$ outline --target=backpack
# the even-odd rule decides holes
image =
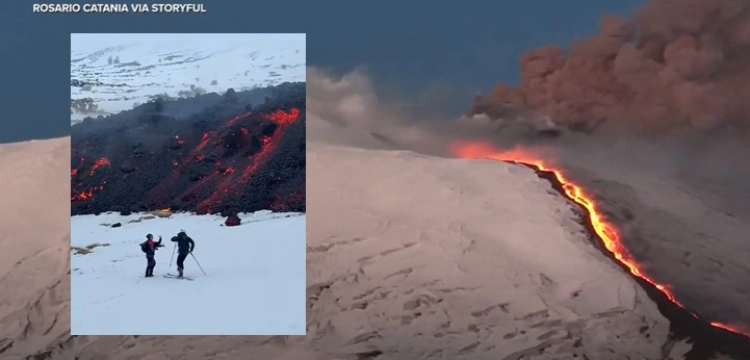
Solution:
[[[140,244],[141,250],[145,253],[149,253],[148,241],[146,241]]]

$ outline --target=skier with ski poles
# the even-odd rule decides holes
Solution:
[[[153,235],[149,233],[146,236],[146,241],[140,244],[142,251],[146,254],[147,262],[147,266],[146,270],[145,277],[153,277],[153,271],[156,264],[155,257],[155,251],[159,248],[164,246],[162,243],[162,238],[163,237],[159,236],[159,241],[155,242],[153,239]]]
[[[184,230],[182,230],[175,236],[171,238],[171,241],[176,243],[178,251],[177,263],[178,277],[181,278],[183,277],[184,261],[189,254],[192,254],[195,246],[195,241],[186,234]]]

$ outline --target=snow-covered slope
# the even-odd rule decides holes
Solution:
[[[576,208],[527,168],[489,160],[477,161],[431,157],[410,152],[367,150],[312,143],[308,143],[308,206],[311,225],[309,229],[308,284],[316,292],[308,313],[308,337],[325,336],[330,351],[337,348],[349,358],[369,347],[382,351],[387,359],[569,359],[578,358],[601,359],[624,358],[637,348],[642,359],[662,359],[669,323],[636,283],[591,245],[585,228],[577,222]],[[339,212],[347,203],[358,211]]]
[[[69,164],[70,138],[60,138],[49,140],[0,145],[0,166],[7,171],[0,172],[0,195],[5,205],[0,212],[0,305],[0,359],[7,360],[35,358],[44,359],[44,354],[69,338],[70,307],[69,245],[70,241]]]
[[[121,215],[115,214],[76,216],[72,217],[71,303],[71,334],[120,335],[268,335],[278,334],[299,335],[305,333],[305,215],[290,213],[273,213],[265,211],[252,214],[239,214],[244,224],[226,228],[223,217],[180,214],[163,217],[146,214]],[[170,240],[182,228],[196,241],[194,256],[185,259],[185,273],[192,281],[167,278],[162,275],[177,272],[173,257],[174,245]],[[163,237],[165,247],[157,251],[155,277],[145,278],[146,260],[138,245],[148,233]],[[196,259],[207,273],[201,272]]]
[[[637,359],[681,359],[690,346],[678,342],[667,356],[672,344],[666,341],[666,321],[628,276],[592,248],[565,201],[527,169],[489,161],[448,160],[401,152],[385,152],[323,146],[314,143],[309,147],[310,173],[308,206],[313,208],[308,241],[308,331],[305,337],[187,336],[69,336],[68,236],[68,225],[69,167],[57,157],[68,155],[57,147],[69,146],[67,141],[0,147],[0,164],[16,169],[3,179],[2,196],[15,205],[0,216],[2,251],[0,257],[0,356],[4,359],[182,359],[186,360],[229,359],[573,359],[574,351],[593,359],[623,359],[637,351]],[[190,282],[159,282],[171,287],[202,283],[214,273],[202,251],[208,241],[201,239],[196,254],[209,275]],[[179,299],[171,297],[163,302],[153,299],[155,317]],[[134,258],[131,286],[146,263]],[[168,255],[159,253],[157,271],[162,271]],[[583,285],[577,297],[567,291],[575,285]]]
[[[223,93],[230,87],[238,91],[245,89],[279,84],[288,81],[305,81],[306,45],[305,34],[71,34],[71,100],[91,98],[99,110],[86,113],[76,112],[70,115],[73,123],[85,117],[117,112],[130,109],[136,104],[146,102],[152,96],[165,94],[174,97],[188,97],[207,92]]]

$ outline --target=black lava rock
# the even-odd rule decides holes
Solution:
[[[225,222],[225,225],[229,227],[234,226],[238,226],[241,224],[241,220],[238,216],[237,214],[233,214],[229,216],[228,216]]]
[[[73,215],[99,213],[116,210],[128,213],[168,208],[201,213],[228,213],[251,212],[265,209],[305,212],[305,83],[286,83],[274,87],[238,92],[232,91],[222,95],[212,93],[178,101],[158,100],[102,119],[86,121],[72,126],[71,210]]]

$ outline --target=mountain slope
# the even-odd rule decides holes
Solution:
[[[180,213],[161,217],[145,214],[120,215],[115,214],[76,216],[72,217],[72,237],[71,330],[75,334],[118,335],[126,334],[153,335],[225,335],[304,334],[305,324],[305,216],[301,214],[280,214],[266,211],[253,214],[239,214],[243,225],[228,227],[223,226],[224,219],[217,216],[203,216]],[[193,281],[170,279],[162,276],[168,273],[176,274],[174,245],[169,239],[183,228],[196,242],[194,256],[185,259],[185,274]],[[163,237],[164,248],[157,251],[154,278],[144,278],[146,260],[138,245],[148,233]]]
[[[680,359],[689,346],[667,343],[663,350],[673,354],[653,356],[659,342],[664,341],[665,321],[629,278],[588,244],[567,204],[531,171],[494,162],[445,160],[406,153],[360,150],[311,144],[309,159],[312,163],[310,180],[312,219],[309,235],[307,335],[290,337],[200,336],[70,336],[67,332],[69,317],[68,237],[63,237],[69,220],[62,208],[37,206],[47,198],[59,196],[53,204],[66,205],[69,172],[65,161],[35,162],[46,154],[61,154],[40,143],[33,143],[7,156],[0,150],[0,164],[26,166],[22,173],[35,174],[57,168],[45,178],[33,177],[14,182],[21,168],[5,180],[2,196],[15,196],[27,222],[0,220],[9,237],[0,264],[14,264],[37,251],[47,249],[47,257],[29,257],[23,266],[11,266],[2,270],[3,290],[0,300],[11,305],[3,308],[0,354],[5,359],[133,359],[240,359],[394,359],[435,358],[472,359],[501,358],[506,352],[528,350],[532,359],[558,359],[575,351],[593,353],[640,345],[643,359]],[[568,286],[597,274],[608,281],[592,287],[575,302],[563,302]],[[535,233],[548,231],[559,236],[524,237],[518,227],[503,226],[496,215],[532,220]],[[520,312],[542,308],[542,300],[551,300],[550,318],[539,320]],[[23,250],[16,238],[33,232],[26,240],[40,241],[38,248]],[[47,229],[29,217],[30,213],[48,221],[57,219],[60,227]],[[621,289],[617,298],[602,296],[597,286]],[[391,185],[406,179],[412,186],[405,195]],[[536,299],[512,301],[519,289]],[[648,341],[638,328],[645,321],[650,325]],[[615,327],[620,338],[607,338],[606,327]],[[415,204],[430,211],[410,212],[406,210]],[[548,250],[539,260],[527,254]],[[580,316],[565,310],[572,307],[584,311]],[[554,276],[556,269],[568,274],[567,279]],[[550,260],[542,269],[534,265],[542,259]],[[538,275],[541,271],[556,283],[552,284]],[[564,355],[551,352],[555,345]],[[566,337],[580,337],[580,344]],[[55,260],[66,266],[50,266]],[[8,278],[18,282],[9,288]],[[31,179],[51,181],[48,185]]]
[[[301,34],[72,34],[71,39],[71,102],[76,104],[76,111],[71,110],[71,121],[75,123],[88,116],[111,114],[130,109],[135,105],[147,102],[153,96],[165,94],[174,97],[189,97],[208,92],[224,93],[229,87],[239,90],[276,85],[286,82],[304,81],[306,56],[305,35]]]
[[[265,209],[284,211],[304,211],[305,163],[305,83],[286,83],[271,88],[237,92],[229,91],[223,95],[209,94],[186,99],[153,102],[98,120],[84,121],[71,127],[71,197],[73,215],[94,214],[109,211],[135,212],[168,208],[205,213],[252,212]],[[251,100],[260,93],[270,92],[260,104]],[[191,109],[197,113],[188,115]]]
[[[25,359],[29,356],[38,355],[40,360],[68,339],[70,316],[70,264],[69,251],[70,235],[68,166],[67,160],[70,143],[68,138],[0,145],[0,167],[13,170],[0,172],[0,195],[6,204],[14,205],[4,207],[0,216],[0,278],[0,335],[0,359]]]

